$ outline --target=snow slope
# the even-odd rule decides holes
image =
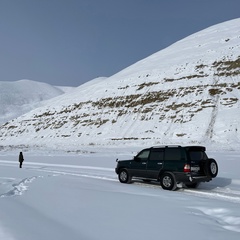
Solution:
[[[6,153],[0,156],[0,239],[9,240],[64,240],[68,239],[75,240],[97,240],[102,239],[107,240],[134,239],[141,240],[164,239],[168,240],[177,239],[183,239],[208,240],[213,239],[224,240],[228,239],[238,240],[240,235],[240,163],[239,158],[240,152],[208,152],[209,157],[214,157],[219,163],[219,176],[209,183],[202,183],[197,190],[181,189],[173,192],[164,190],[157,184],[144,184],[140,182],[135,182],[131,184],[120,184],[114,171],[116,158],[123,159],[129,158],[133,154],[129,148],[119,153],[112,152],[105,154],[100,153],[75,155],[50,153],[44,156],[41,152],[24,153],[25,161],[22,169],[18,169],[17,153]]]
[[[240,19],[235,19],[211,27],[194,34],[136,63],[108,78],[94,80],[80,86],[72,92],[50,100],[44,107],[36,109],[23,116],[0,127],[0,137],[2,146],[13,145],[40,146],[71,150],[92,146],[96,147],[107,146],[125,146],[167,144],[203,144],[208,143],[214,146],[229,149],[238,149],[240,142],[240,83],[239,79],[240,73]]]
[[[0,124],[2,124],[9,120],[17,117],[35,108],[43,105],[42,102],[49,99],[63,94],[65,89],[60,87],[55,87],[48,84],[29,80],[18,80],[20,81],[10,82],[0,81]]]

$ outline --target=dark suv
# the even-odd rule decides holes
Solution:
[[[178,187],[176,185],[181,183],[190,188],[196,188],[200,182],[209,182],[218,175],[218,167],[217,162],[213,159],[208,157],[205,152],[206,148],[202,146],[161,146],[159,147],[153,147],[142,150],[131,160],[117,161],[117,165],[115,171],[118,175],[119,181],[122,183],[130,183],[133,177],[147,181],[155,180],[159,181],[163,189],[170,190],[174,190]]]

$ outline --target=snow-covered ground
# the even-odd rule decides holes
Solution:
[[[53,86],[45,83],[29,80],[24,79],[22,80],[9,82],[5,81],[0,81],[0,125],[10,120],[20,116],[25,113],[29,112],[31,110],[44,105],[45,101],[65,93],[72,91],[75,87],[69,87]]]
[[[127,150],[117,153],[113,152],[72,155],[73,154],[60,154],[24,153],[25,161],[22,169],[18,169],[18,153],[1,153],[0,158],[0,240],[7,240],[98,240],[127,239],[140,240],[163,239],[168,240],[176,239],[213,240],[240,239],[240,152],[233,151],[225,152],[218,151],[212,152],[207,151],[208,155],[216,159],[219,165],[219,173],[216,179],[208,183],[202,183],[197,190],[181,189],[174,191],[166,191],[156,184],[145,184],[138,182],[131,184],[120,184],[114,171],[116,158],[122,159],[129,158],[133,153]]]

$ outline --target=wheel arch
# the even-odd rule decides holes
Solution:
[[[158,176],[158,180],[159,182],[161,177],[164,173],[168,172],[169,172],[169,171],[165,169],[161,169],[159,172]]]
[[[171,190],[173,191],[177,189],[177,185],[176,178],[173,172],[169,171],[163,171],[161,175],[160,174],[160,178],[159,180],[161,185],[164,190]],[[166,177],[170,176],[171,181],[168,183],[171,185],[167,186],[168,184],[166,181],[167,185],[165,185],[164,180]]]

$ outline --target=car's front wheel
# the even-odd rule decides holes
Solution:
[[[131,181],[131,177],[129,173],[126,169],[122,169],[122,171],[121,169],[118,175],[119,181],[122,183],[130,183]]]
[[[176,179],[175,181],[175,177],[172,173],[168,172],[166,172],[162,174],[160,178],[160,182],[161,186],[164,190],[172,190],[172,191],[176,190],[177,186]]]

